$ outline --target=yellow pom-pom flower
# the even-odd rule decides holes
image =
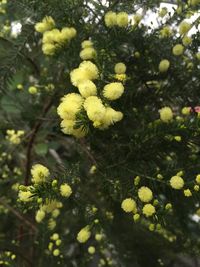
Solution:
[[[114,83],[106,84],[108,85],[104,86],[103,93],[104,97],[108,99],[109,100],[115,100],[121,97],[124,92],[124,87],[122,83],[116,82],[112,82]]]
[[[183,107],[181,111],[182,114],[185,115],[189,115],[190,113],[190,109],[192,108],[188,107]]]
[[[159,70],[160,72],[164,72],[168,71],[168,70],[170,66],[170,62],[166,59],[162,60],[159,64]]]
[[[121,204],[121,208],[126,212],[128,213],[131,212],[135,213],[137,212],[137,208],[136,203],[132,198],[127,198],[123,200]]]
[[[94,80],[98,78],[99,77],[99,73],[98,69],[96,65],[90,61],[83,61],[79,66],[79,68],[87,73],[89,81],[90,80]]]
[[[124,74],[126,71],[126,65],[124,63],[120,62],[116,64],[114,68],[116,74]]]
[[[100,128],[107,128],[111,125],[121,120],[122,120],[123,116],[123,113],[119,111],[117,111],[110,107],[106,107],[105,115],[104,116],[101,121]]]
[[[166,123],[170,122],[173,118],[173,113],[170,107],[163,107],[163,108],[159,110],[160,116],[160,120]]]
[[[105,114],[106,109],[105,108],[100,98],[93,96],[89,96],[84,103],[84,107],[87,113],[88,118],[92,121],[94,122],[97,121],[101,121]]]
[[[175,56],[179,56],[183,54],[184,50],[184,46],[182,44],[178,44],[174,46],[172,50],[172,51]]]
[[[199,173],[196,177],[196,181],[198,185],[199,184],[200,186],[200,174]]]
[[[96,57],[96,50],[92,47],[87,47],[89,48],[84,48],[80,53],[80,57],[82,60],[86,60],[93,59]]]
[[[49,169],[44,166],[40,164],[37,164],[33,165],[33,166],[31,170],[32,180],[32,181],[37,184],[42,183],[46,181],[50,174]]]
[[[38,221],[38,223],[42,222],[42,221],[45,217],[45,212],[43,210],[39,209],[36,213],[35,219],[37,223]]]
[[[57,111],[58,115],[63,119],[74,120],[77,112],[79,112],[82,106],[84,100],[80,94],[72,93],[65,95],[61,100],[61,104],[58,106]]]
[[[85,226],[87,227],[82,228],[77,235],[77,239],[79,243],[83,243],[87,242],[91,235],[91,233],[89,229],[89,226]]]
[[[182,35],[186,34],[191,28],[191,24],[185,21],[182,21],[179,26],[179,33]]]
[[[119,12],[117,15],[117,25],[120,27],[127,27],[128,25],[128,14],[125,12]]]
[[[81,44],[82,49],[89,48],[93,47],[93,45],[92,41],[88,40],[84,40]]]
[[[110,11],[108,12],[107,12],[104,19],[105,21],[105,25],[108,27],[112,27],[116,25],[117,25],[117,14],[114,12]]]
[[[162,38],[166,38],[171,36],[172,35],[172,31],[170,27],[169,26],[165,26],[164,28],[160,30],[160,37]]]
[[[96,251],[94,246],[90,246],[88,249],[88,253],[90,254],[94,254],[95,252]]]
[[[185,197],[191,197],[192,195],[192,193],[190,189],[185,189],[184,192]]]
[[[90,96],[95,96],[97,94],[97,90],[96,86],[93,82],[89,80],[86,80],[84,81],[78,85],[78,89],[81,95],[85,98],[86,98]]]
[[[28,88],[28,92],[31,94],[36,94],[38,91],[36,87],[35,86],[31,86]]]
[[[60,188],[60,192],[61,196],[69,198],[68,197],[72,194],[72,190],[70,186],[66,183],[65,183],[61,185]]]
[[[153,196],[153,194],[150,188],[144,186],[142,187],[138,190],[138,195],[139,199],[143,202],[150,202],[152,200]]]
[[[28,202],[32,201],[32,193],[29,191],[22,191],[20,190],[18,194],[18,197],[20,201],[24,202]]]
[[[36,23],[35,28],[35,30],[41,33],[45,33],[43,32],[53,29],[55,27],[55,23],[54,19],[50,16],[46,16],[42,21],[43,22]]]
[[[173,176],[172,178],[171,176],[170,183],[171,187],[174,189],[178,190],[182,189],[184,185],[184,181],[183,178],[182,178],[179,176]]]
[[[143,207],[142,211],[143,213],[146,217],[150,217],[155,214],[156,211],[154,206],[151,204],[145,204]]]
[[[189,46],[192,42],[192,38],[188,36],[184,36],[182,40],[183,45],[185,46]]]
[[[56,46],[54,44],[48,43],[44,43],[42,47],[42,50],[45,55],[50,55],[50,56],[54,55],[56,50]]]

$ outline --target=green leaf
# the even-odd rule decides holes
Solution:
[[[39,156],[43,156],[47,154],[48,150],[48,144],[44,143],[40,143],[36,145],[35,146],[35,150],[36,154],[41,155]]]

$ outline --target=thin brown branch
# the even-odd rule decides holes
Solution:
[[[12,207],[2,198],[0,198],[0,204],[1,204],[7,209],[20,220],[24,222],[23,223],[30,227],[32,229],[36,232],[37,232],[37,229],[35,225],[33,224],[26,218],[16,210]]]

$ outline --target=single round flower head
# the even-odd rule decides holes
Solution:
[[[128,14],[125,12],[119,12],[117,15],[117,25],[120,27],[127,27],[128,25]]]
[[[90,246],[88,249],[88,253],[90,254],[94,254],[95,252],[96,251],[94,246]]]
[[[156,211],[154,206],[151,204],[145,204],[143,207],[142,211],[143,213],[146,217],[150,217],[155,214]]]
[[[192,195],[192,193],[190,189],[185,189],[184,192],[185,197],[191,197]]]
[[[192,38],[188,36],[184,36],[182,40],[183,45],[185,46],[189,46],[192,42]]]
[[[190,113],[191,108],[189,107],[183,107],[181,111],[182,114],[185,115],[189,115]]]
[[[179,26],[179,33],[182,35],[186,34],[191,28],[191,24],[185,21],[182,21]]]
[[[170,122],[173,118],[173,113],[170,107],[163,107],[163,108],[159,110],[160,116],[160,120],[166,123]]]
[[[39,209],[36,213],[36,214],[35,218],[36,222],[40,223],[45,217],[45,212],[43,210]]]
[[[162,60],[159,64],[159,71],[161,72],[165,72],[169,69],[170,65],[170,62],[166,59]]]
[[[18,197],[20,201],[25,202],[29,202],[33,200],[32,195],[33,194],[29,191],[22,191],[20,190],[18,194]]]
[[[96,50],[92,47],[87,47],[89,48],[84,48],[80,53],[80,58],[83,60],[87,60],[94,59],[96,56]]]
[[[184,185],[184,181],[183,178],[182,178],[179,176],[173,176],[170,180],[170,184],[172,188],[178,190],[182,189]]]
[[[53,256],[57,257],[58,256],[60,255],[60,250],[59,249],[55,249],[53,252]]]
[[[199,173],[196,177],[196,181],[198,185],[199,184],[200,186],[200,174]]]
[[[84,81],[78,85],[78,88],[81,95],[85,98],[89,97],[90,96],[95,96],[97,94],[97,90],[96,86],[93,82],[89,80],[86,80]]]
[[[136,213],[137,212],[137,208],[136,203],[132,198],[127,198],[123,200],[121,204],[121,208],[126,212],[129,213],[127,212],[131,212]]]
[[[73,70],[70,73],[70,78],[73,85],[77,87],[79,84],[86,80],[90,80],[90,77],[88,71],[84,70],[84,69],[77,68]]]
[[[77,239],[79,243],[83,243],[87,242],[91,235],[91,233],[88,226],[87,226],[83,228],[82,228],[77,235]]]
[[[104,116],[101,121],[100,128],[105,129],[103,128],[108,128],[109,126],[114,124],[115,123],[121,120],[122,120],[123,116],[123,113],[119,111],[117,111],[110,107],[106,107],[105,115]]]
[[[136,13],[133,17],[134,22],[135,24],[139,24],[142,19],[142,15],[138,13]]]
[[[37,94],[38,91],[36,87],[34,86],[30,86],[28,89],[29,93],[32,94]]]
[[[171,36],[172,35],[172,31],[170,27],[168,26],[163,27],[160,31],[160,38],[166,38]]]
[[[174,46],[172,50],[172,51],[175,56],[179,56],[183,54],[184,50],[184,46],[182,44],[178,44]]]
[[[31,173],[33,182],[37,184],[42,183],[46,181],[50,174],[49,169],[44,166],[40,164],[36,164],[35,166],[34,164],[31,170]]]
[[[116,64],[114,68],[116,74],[124,74],[126,71],[126,65],[124,63],[120,62]]]
[[[35,28],[35,30],[41,33],[45,33],[43,32],[53,29],[55,27],[55,23],[54,19],[50,16],[46,16],[42,21],[43,22],[36,23]]]
[[[93,45],[92,41],[88,40],[86,40],[82,42],[81,45],[82,49],[89,48],[93,47]]]
[[[114,12],[110,11],[105,14],[105,18],[104,18],[106,26],[108,27],[112,27],[116,25],[117,25],[117,14]]]
[[[89,81],[90,80],[94,80],[98,78],[99,77],[99,73],[98,69],[96,65],[90,61],[84,61],[79,65],[79,69],[80,69],[86,72],[88,76]]]
[[[61,30],[61,35],[60,33],[61,37],[61,40],[67,42],[65,41],[69,41],[76,36],[77,33],[75,28],[71,27],[66,27]]]
[[[56,50],[56,46],[54,44],[48,43],[44,43],[42,47],[42,50],[45,55],[50,55],[50,56],[54,55]]]
[[[115,100],[121,97],[124,92],[124,87],[122,83],[117,82],[113,82],[113,83],[108,84],[104,86],[103,93],[104,97],[108,99],[109,100]]]
[[[75,120],[76,114],[78,112],[79,112],[82,106],[84,100],[80,94],[75,93],[71,93],[66,95],[61,99],[61,104],[58,106],[57,111],[58,115],[63,119],[71,120]]]
[[[150,188],[144,186],[142,187],[138,190],[138,195],[139,199],[143,202],[150,202],[152,200],[153,196],[153,194]]]
[[[97,121],[101,121],[105,115],[106,110],[100,99],[98,100],[100,101],[94,102],[91,101],[87,103],[83,106],[87,106],[86,111],[87,111],[87,115],[90,120],[94,122]]]
[[[101,241],[103,237],[103,235],[101,234],[96,234],[95,237],[96,242],[97,241]]]
[[[70,186],[66,183],[65,183],[61,185],[60,188],[60,192],[61,196],[69,198],[68,197],[72,194],[72,190]]]

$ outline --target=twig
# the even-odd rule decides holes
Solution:
[[[16,210],[7,203],[5,202],[3,198],[0,198],[0,203],[6,208],[20,220],[24,222],[23,223],[30,227],[31,228],[36,232],[37,232],[37,229],[35,225],[34,225],[22,215]]]

